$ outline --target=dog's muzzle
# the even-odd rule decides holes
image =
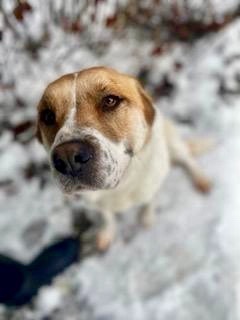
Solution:
[[[96,131],[94,135],[82,130],[79,134],[79,132],[69,135],[69,137],[59,135],[50,153],[50,161],[54,176],[60,188],[66,193],[70,193],[87,190],[110,189],[116,187],[129,163],[131,156],[126,150],[124,143],[115,143],[107,139]]]
[[[64,189],[69,188],[72,190],[75,189],[94,189],[102,187],[103,183],[103,179],[99,165],[100,161],[100,147],[95,143],[91,141],[85,140],[73,140],[69,141],[66,141],[54,147],[51,154],[51,161],[52,167],[55,172],[55,176],[60,183],[60,184]]]

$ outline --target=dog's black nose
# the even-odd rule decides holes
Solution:
[[[87,164],[93,158],[94,152],[93,146],[87,142],[83,141],[70,141],[60,145],[55,148],[53,153],[52,160],[54,166],[57,171],[64,175],[70,175],[74,176],[78,175]]]

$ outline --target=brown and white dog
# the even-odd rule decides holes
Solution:
[[[71,74],[67,74],[48,85],[38,105],[38,113],[37,134],[48,153],[52,172],[58,184],[64,193],[71,194],[81,193],[90,207],[101,212],[104,223],[97,235],[96,239],[97,247],[101,250],[106,249],[113,239],[115,231],[115,213],[123,211],[135,206],[141,206],[140,215],[143,225],[150,225],[154,219],[154,199],[161,185],[169,172],[170,163],[175,162],[185,167],[190,174],[194,183],[200,191],[207,192],[210,188],[210,181],[204,175],[192,156],[191,146],[180,138],[172,122],[163,117],[150,98],[136,79],[106,67],[95,67]]]

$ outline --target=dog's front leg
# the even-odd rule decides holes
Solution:
[[[105,212],[101,212],[102,220],[101,226],[97,232],[96,237],[96,245],[98,250],[101,251],[105,251],[109,247],[113,240],[115,236],[116,228],[115,215],[113,212],[109,211],[103,211]]]
[[[101,251],[107,250],[114,238],[116,229],[115,215],[113,212],[107,211],[90,209],[74,210],[73,221],[73,226],[76,233],[80,238],[82,245],[83,255],[88,255],[92,253],[96,250]]]
[[[212,184],[211,180],[206,176],[196,161],[191,152],[191,146],[181,138],[172,122],[166,120],[165,122],[166,134],[170,156],[171,161],[176,164],[181,165],[189,174],[195,186],[200,192],[205,193],[209,192],[211,190]]]
[[[145,204],[141,207],[139,212],[138,215],[139,221],[141,225],[147,228],[153,225],[156,217],[156,213],[155,200],[153,200],[149,203]]]

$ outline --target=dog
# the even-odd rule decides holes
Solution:
[[[129,209],[133,207],[139,207],[139,217],[142,224],[149,227],[154,221],[155,213],[155,199],[158,191],[167,176],[172,163],[179,164],[186,169],[197,189],[204,193],[209,191],[211,187],[211,181],[202,171],[192,155],[196,153],[196,144],[184,141],[179,135],[172,121],[163,116],[153,103],[150,97],[135,78],[107,67],[93,67],[74,73],[65,75],[48,85],[38,105],[37,134],[38,139],[44,146],[48,154],[52,173],[61,190],[66,194],[81,194],[90,208],[96,209],[101,215],[103,222],[96,235],[96,245],[99,250],[106,250],[114,239],[115,231],[115,214]]]

